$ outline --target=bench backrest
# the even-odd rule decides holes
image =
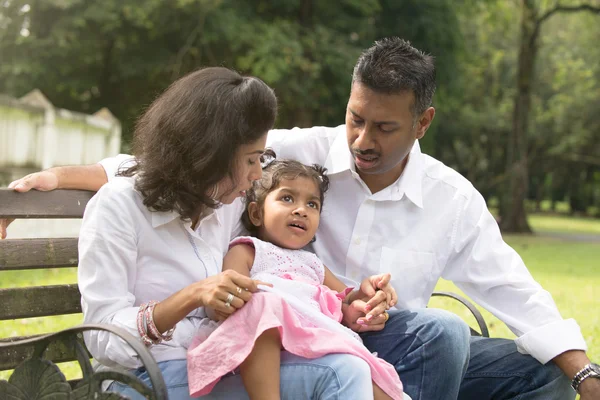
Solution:
[[[80,294],[76,284],[46,286],[34,286],[19,288],[0,288],[0,321],[6,320],[81,313]],[[77,238],[60,238],[10,239],[0,240],[0,282],[4,271],[73,267],[77,267],[78,261]],[[30,219],[53,218],[81,218],[88,201],[93,196],[94,192],[74,190],[58,190],[50,192],[33,191],[26,193],[19,193],[6,189],[0,189],[0,218]],[[31,354],[33,348],[20,348],[0,356],[0,370],[12,369]],[[55,362],[71,361],[76,359],[75,353],[58,345],[49,348],[45,357]],[[25,338],[24,337],[0,338],[0,342],[13,341]]]

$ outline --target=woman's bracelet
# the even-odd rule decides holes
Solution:
[[[137,317],[138,332],[139,332],[142,342],[147,346],[155,345],[164,341],[168,341],[172,340],[175,327],[172,328],[162,334],[159,331],[154,323],[153,316],[154,309],[158,302],[153,300],[140,306]],[[154,338],[150,337],[149,332]]]
[[[150,338],[147,332],[147,325],[146,321],[145,312],[148,307],[148,303],[143,303],[145,304],[140,305],[137,315],[137,326],[138,332],[142,341],[144,345],[148,347],[152,345],[160,343],[160,341]]]

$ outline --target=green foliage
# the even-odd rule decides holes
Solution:
[[[19,96],[37,86],[58,106],[88,113],[106,105],[125,124],[126,138],[130,136],[134,120],[157,94],[178,77],[201,66],[222,65],[259,76],[274,87],[281,101],[281,111],[278,125],[284,127],[342,123],[353,66],[361,50],[380,37],[394,35],[406,37],[422,48],[439,56],[441,75],[448,81],[453,72],[455,50],[461,47],[454,7],[450,1],[413,1],[400,3],[390,0],[346,0],[339,2],[320,2],[309,0],[251,0],[243,2],[232,0],[106,0],[101,2],[90,0],[5,0],[0,6],[3,16],[0,22],[0,53],[5,61],[0,68],[0,91]],[[24,27],[29,36],[22,35]]]
[[[512,114],[516,91],[517,52],[519,47],[519,1],[495,0],[454,2],[447,0],[344,0],[336,2],[306,0],[49,0],[0,0],[0,92],[19,97],[38,86],[56,106],[89,113],[106,106],[124,123],[125,143],[129,142],[136,118],[157,94],[177,78],[201,66],[221,65],[261,77],[275,89],[280,101],[279,127],[326,125],[333,126],[343,123],[353,67],[360,52],[375,40],[386,36],[399,36],[410,40],[415,46],[436,56],[438,88],[434,101],[437,117],[421,144],[425,151],[441,159],[470,179],[486,198],[504,196],[507,139],[512,129]],[[528,137],[529,197],[539,202],[543,199],[568,200],[572,211],[600,210],[600,123],[600,78],[599,15],[587,12],[554,14],[542,24],[534,79]],[[552,0],[536,1],[540,16],[557,4]],[[565,0],[560,4],[573,5],[581,2]]]

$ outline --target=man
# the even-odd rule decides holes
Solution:
[[[393,38],[379,41],[361,55],[355,67],[345,124],[335,128],[316,127],[308,129],[276,130],[269,133],[268,144],[283,158],[293,158],[308,164],[319,163],[328,168],[331,185],[313,249],[330,269],[351,284],[373,273],[390,272],[398,297],[397,310],[390,311],[388,321],[375,319],[362,326],[354,322],[367,311],[360,302],[345,306],[344,323],[360,333],[366,346],[395,366],[409,395],[414,399],[566,399],[576,397],[569,383],[577,374],[588,377],[577,383],[582,400],[600,399],[600,380],[585,353],[586,346],[576,321],[562,319],[550,295],[533,280],[517,253],[503,242],[499,230],[482,197],[466,179],[436,160],[421,153],[417,140],[424,136],[435,115],[431,102],[435,89],[435,71],[433,60],[402,39]],[[454,281],[466,294],[500,318],[520,337],[516,340],[471,338],[464,323],[448,312],[424,308],[440,276]],[[32,175],[10,184],[17,190],[67,188],[98,189],[116,170],[121,159],[108,159],[100,165],[81,167],[60,167]]]

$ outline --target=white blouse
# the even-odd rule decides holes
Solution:
[[[182,222],[178,214],[171,212],[150,212],[143,204],[142,196],[134,188],[134,178],[113,178],[96,194],[87,205],[83,219],[79,241],[79,258],[78,281],[82,296],[82,305],[85,323],[109,323],[122,328],[137,337],[136,317],[140,304],[153,300],[161,301],[190,284],[221,272],[223,258],[228,248],[231,232],[239,230],[239,216],[243,206],[239,200],[232,205],[212,211],[201,220],[196,231],[192,231],[190,222]],[[84,333],[86,345],[96,360],[106,366],[120,365],[127,368],[136,368],[141,366],[134,353],[122,340],[106,332],[95,331]],[[152,346],[150,349],[157,362],[174,359],[185,359],[187,348],[196,329],[205,317],[204,309],[199,308],[177,324],[172,341]]]

